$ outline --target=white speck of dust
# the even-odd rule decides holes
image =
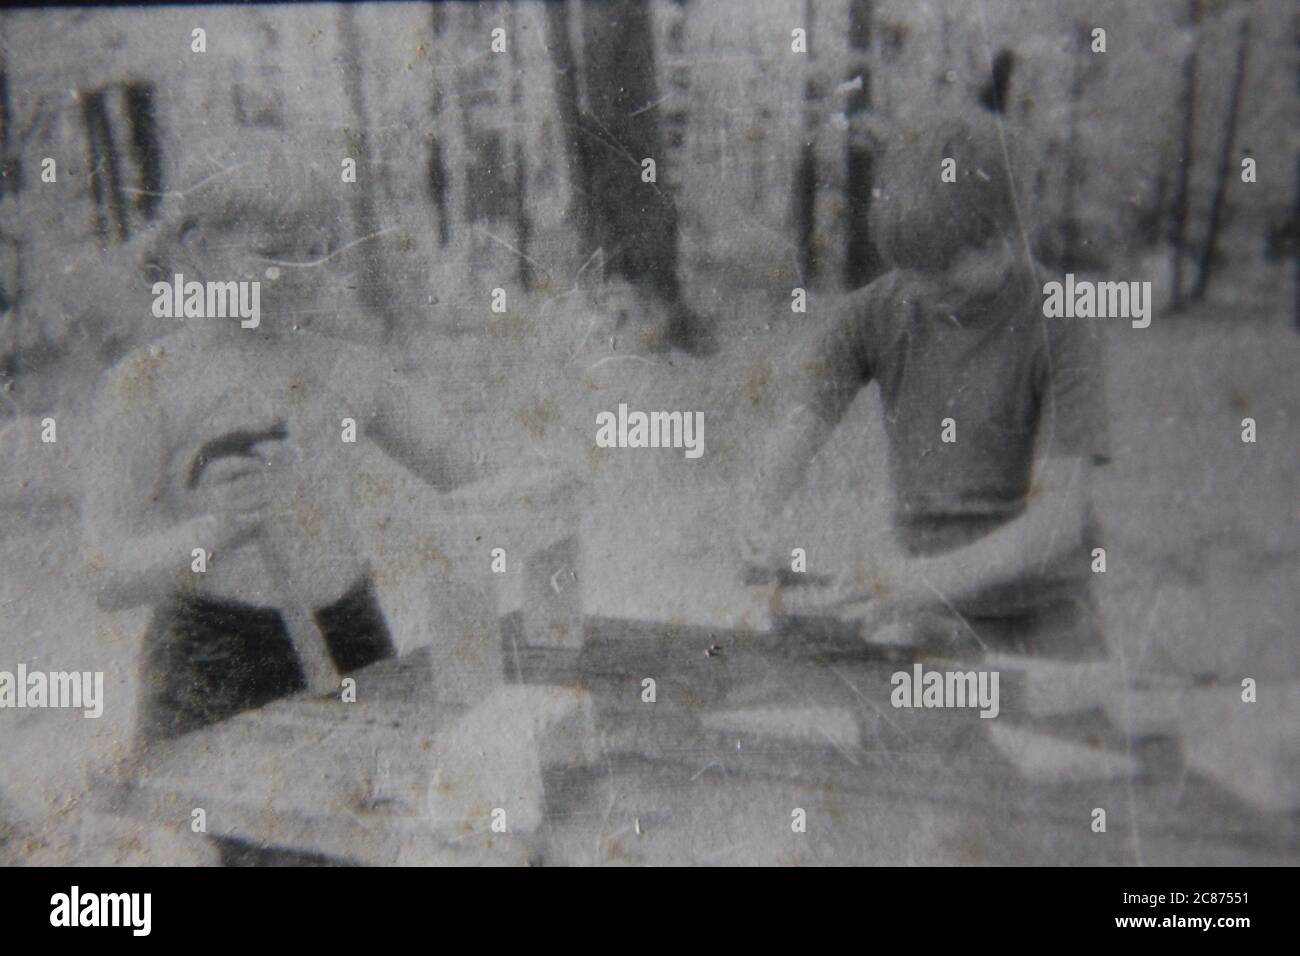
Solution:
[[[273,281],[278,279],[281,273],[279,267],[275,266],[271,266],[266,269],[265,273],[266,279]]]

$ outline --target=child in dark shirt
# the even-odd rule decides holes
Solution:
[[[881,389],[898,552],[878,555],[874,567],[859,580],[842,576],[832,588],[790,588],[780,596],[785,613],[848,613],[852,607],[865,608],[864,635],[889,622],[904,624],[914,641],[955,640],[986,648],[1078,658],[1104,653],[1088,582],[1093,535],[1088,487],[1090,469],[1108,456],[1095,341],[1083,320],[1044,318],[1039,270],[1026,250],[1000,132],[991,117],[947,118],[895,142],[881,165],[881,196],[874,208],[876,241],[893,270],[841,301],[807,361],[808,386],[797,411],[777,438],[778,453],[757,502],[757,522],[779,511],[858,393],[874,380]],[[940,180],[944,159],[956,160],[956,183]]]

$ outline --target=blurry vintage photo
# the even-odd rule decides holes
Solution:
[[[1300,861],[1300,125],[1300,15],[1284,0],[501,0],[478,2],[14,7],[0,11],[0,861],[8,865],[1294,865]]]

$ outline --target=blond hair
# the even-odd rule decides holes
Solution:
[[[322,256],[340,247],[348,234],[348,212],[339,174],[317,162],[282,149],[271,149],[241,161],[205,179],[170,200],[155,234],[148,259],[151,266],[165,274],[186,264],[195,269],[210,241],[226,242],[242,236],[254,245],[271,232],[276,232],[304,256]]]

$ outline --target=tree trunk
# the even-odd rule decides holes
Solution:
[[[550,55],[560,124],[567,168],[567,178],[570,185],[569,214],[583,245],[588,251],[595,246],[596,240],[587,216],[588,201],[586,191],[590,177],[583,143],[577,61],[569,35],[569,14],[573,6],[569,0],[544,4],[548,51]]]
[[[1079,234],[1078,187],[1084,174],[1079,161],[1079,117],[1084,89],[1084,76],[1083,57],[1089,55],[1086,51],[1089,31],[1083,23],[1075,23],[1076,43],[1072,64],[1072,74],[1068,105],[1067,133],[1062,224],[1063,231],[1060,258],[1065,271],[1071,271],[1078,265],[1079,251]]]
[[[348,146],[356,162],[357,188],[352,191],[352,219],[359,237],[372,237],[378,230],[378,219],[373,196],[374,182],[368,135],[369,118],[364,97],[361,39],[353,8],[343,4],[338,10],[338,31],[343,54],[341,59],[344,90],[354,122],[347,134]],[[390,304],[391,297],[385,288],[383,266],[374,241],[361,243],[359,254],[362,265],[358,294],[363,304],[380,317],[383,335],[390,335],[396,327],[397,321]]]
[[[428,142],[428,161],[426,169],[426,183],[433,206],[439,246],[446,247],[452,240],[450,205],[450,182],[443,135],[445,90],[443,81],[435,71],[431,99],[431,131]],[[431,30],[435,38],[440,37],[445,28],[447,10],[439,5],[433,5],[431,12]]]
[[[129,237],[129,221],[123,185],[120,157],[110,118],[108,103],[109,90],[100,89],[80,93],[79,98],[87,145],[87,160],[92,197],[95,203],[96,234],[106,246],[111,240],[124,241]]]
[[[1175,194],[1172,221],[1173,257],[1172,308],[1176,310],[1182,308],[1182,278],[1184,251],[1188,243],[1187,230],[1189,217],[1190,179],[1195,146],[1196,79],[1200,32],[1201,0],[1189,0],[1190,27],[1193,33],[1193,45],[1184,66],[1184,87],[1182,100],[1183,128],[1181,160]]]
[[[1245,13],[1240,26],[1231,97],[1216,177],[1215,188],[1206,235],[1200,256],[1197,281],[1192,297],[1195,302],[1204,298],[1213,266],[1232,159],[1233,147],[1236,137],[1245,77],[1247,70],[1250,35],[1250,15]]]
[[[20,152],[13,136],[12,109],[8,79],[8,70],[4,50],[0,47],[0,196],[18,193],[22,188]]]
[[[652,20],[649,0],[585,0],[582,7],[584,66],[587,112],[580,122],[580,141],[588,174],[586,215],[596,247],[603,250],[607,275],[619,275],[641,290],[673,303],[679,300],[677,265],[677,212],[663,182],[665,157],[658,113],[659,94],[656,79]],[[656,182],[643,182],[642,161],[648,158],[656,162]]]
[[[514,202],[513,215],[515,230],[515,242],[517,253],[517,274],[521,288],[528,290],[534,287],[533,262],[529,254],[531,245],[533,228],[527,199],[530,158],[526,149],[523,134],[514,138],[512,159],[514,172],[513,193]],[[512,74],[510,98],[511,110],[516,129],[520,131],[527,129],[527,118],[524,106],[524,73],[516,69]],[[512,5],[506,9],[508,35],[516,35],[517,25],[516,8]]]
[[[861,79],[861,87],[850,92],[845,112],[850,125],[846,148],[846,175],[847,225],[846,252],[843,275],[845,287],[852,290],[868,283],[883,271],[882,259],[871,238],[870,220],[874,183],[874,159],[869,136],[863,128],[863,122],[872,107],[872,78],[870,68],[870,51],[872,0],[851,0],[849,11],[850,20],[848,38],[852,55],[847,80]]]
[[[812,0],[805,0],[803,25],[808,45],[804,92],[803,119],[804,137],[794,173],[792,210],[799,260],[800,279],[806,285],[810,285],[819,270],[815,247],[817,182],[817,158],[816,143],[820,122],[819,91],[813,64],[814,8]]]

